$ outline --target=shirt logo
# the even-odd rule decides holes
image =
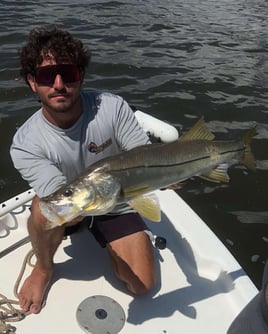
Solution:
[[[88,148],[89,152],[97,154],[101,152],[106,148],[112,144],[112,140],[111,138],[109,139],[102,144],[98,146],[97,145],[96,143],[92,142],[90,142],[89,146],[88,144]]]

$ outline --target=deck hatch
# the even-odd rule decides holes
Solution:
[[[87,298],[81,302],[77,309],[76,313],[76,317],[79,325],[86,333],[95,334],[118,334],[123,327],[125,323],[125,315],[124,311],[118,302],[109,297],[100,295],[96,295]]]

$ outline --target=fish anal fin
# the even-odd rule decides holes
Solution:
[[[212,140],[215,138],[214,134],[212,134],[205,124],[204,118],[202,117],[196,122],[192,128],[191,128],[180,137],[179,140],[187,141],[194,140]]]
[[[159,201],[156,195],[152,193],[150,194],[144,195],[136,197],[129,201],[128,204],[136,211],[142,216],[154,222],[159,222],[161,219],[161,213]]]
[[[227,171],[229,166],[226,164],[225,163],[218,165],[216,168],[209,171],[198,176],[201,178],[212,182],[218,183],[223,182],[228,183],[230,179],[228,174]]]

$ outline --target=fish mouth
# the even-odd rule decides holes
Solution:
[[[61,225],[73,219],[77,216],[78,216],[78,213],[74,213],[74,209],[73,205],[53,205],[52,203],[48,203],[41,201],[40,200],[39,207],[41,212],[44,217],[50,222],[52,222],[57,225]]]

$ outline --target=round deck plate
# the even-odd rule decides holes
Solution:
[[[123,327],[125,323],[125,315],[124,311],[120,305],[116,301],[109,297],[98,295],[87,298],[81,302],[77,309],[76,316],[78,322],[80,326],[86,333],[95,334],[117,334]]]

